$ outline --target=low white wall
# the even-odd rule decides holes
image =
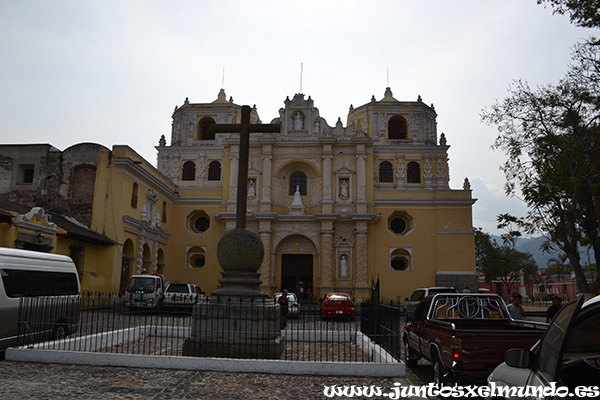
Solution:
[[[146,336],[188,337],[190,333],[189,328],[152,326],[144,326],[66,340],[58,343],[43,343],[24,348],[8,348],[5,355],[6,360],[32,362],[105,366],[118,366],[129,367],[219,371],[226,372],[243,372],[304,375],[345,376],[405,377],[406,371],[405,364],[396,360],[388,353],[360,332],[336,331],[332,332],[312,331],[284,331],[287,340],[302,341],[356,342],[363,350],[373,358],[374,362],[365,363],[353,362],[333,362],[237,359],[119,354],[115,353],[95,353],[93,350]],[[86,351],[75,351],[71,349],[86,349]]]

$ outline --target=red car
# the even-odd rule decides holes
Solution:
[[[349,294],[345,293],[327,293],[324,297],[321,303],[321,317],[332,317],[336,316],[341,317],[354,317],[355,311],[354,303],[351,298]]]

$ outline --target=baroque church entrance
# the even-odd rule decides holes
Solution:
[[[282,266],[281,271],[281,289],[286,289],[291,292],[294,292],[302,301],[303,299],[302,292],[306,293],[306,290],[310,287],[312,291],[313,285],[313,255],[309,254],[282,254],[281,259]],[[302,285],[303,287],[303,291],[299,290]]]

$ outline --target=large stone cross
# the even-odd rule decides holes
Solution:
[[[214,133],[240,133],[240,150],[238,170],[238,179],[236,213],[236,228],[225,233],[218,243],[217,250],[217,258],[224,271],[220,280],[221,287],[212,293],[211,297],[264,298],[268,296],[260,291],[261,281],[257,272],[261,265],[264,257],[264,247],[260,236],[246,228],[247,191],[248,179],[249,144],[249,133],[254,132],[280,132],[280,126],[273,124],[250,124],[251,107],[244,105],[242,109],[241,124],[212,124],[208,127]]]
[[[251,106],[243,105],[241,112],[241,124],[210,124],[209,129],[215,133],[240,133],[240,149],[238,169],[237,202],[236,200],[236,228],[246,228],[247,197],[248,173],[249,153],[249,137],[251,132],[266,132],[280,133],[280,124],[250,124]]]

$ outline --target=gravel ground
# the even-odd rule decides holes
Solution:
[[[327,399],[324,393],[325,386],[336,386],[352,385],[381,387],[384,393],[396,383],[404,385],[421,384],[416,376],[407,371],[407,378],[337,377],[283,375],[172,370],[47,364],[0,361],[0,391],[4,399],[104,399],[199,399],[224,400],[245,398],[252,399]],[[388,398],[382,396],[352,398]],[[333,397],[340,399],[348,397]]]

